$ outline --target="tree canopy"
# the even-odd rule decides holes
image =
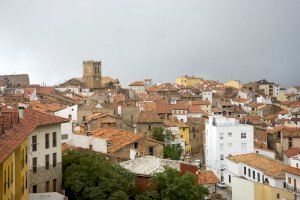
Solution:
[[[114,165],[108,162],[104,156],[100,154],[90,151],[73,151],[69,150],[64,153],[63,158],[63,186],[69,199],[94,199],[92,200],[101,199],[115,199],[122,200],[128,199],[128,197],[132,195],[135,188],[134,175],[128,171],[118,165]]]
[[[188,172],[181,176],[178,170],[169,167],[168,166],[164,172],[155,174],[151,181],[150,186],[150,190],[144,193],[137,196],[136,200],[148,200],[152,199],[163,200],[179,200],[183,199],[192,200],[199,200],[204,199],[205,196],[208,195],[208,190],[204,187],[200,185],[196,184],[197,180],[194,174]]]
[[[164,148],[163,152],[164,158],[169,158],[173,160],[180,160],[181,158],[181,157],[183,150],[180,144],[168,144],[164,146]]]

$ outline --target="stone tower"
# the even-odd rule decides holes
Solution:
[[[91,61],[83,61],[83,79],[86,86],[92,89],[97,89],[101,88],[101,78],[102,80],[101,71],[101,61],[93,61],[89,60]]]

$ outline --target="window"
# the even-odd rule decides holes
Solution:
[[[230,132],[228,132],[228,136],[231,137],[232,135],[232,133]]]
[[[248,176],[251,177],[251,171],[252,170],[248,169]]]
[[[32,191],[34,192],[32,193],[37,193],[37,185],[33,185]]]
[[[154,147],[150,147],[148,148],[149,152],[149,155],[152,156],[153,156],[154,151]]]
[[[290,149],[293,145],[292,144],[292,138],[288,138],[288,143]]]
[[[224,136],[223,135],[225,134],[221,133],[220,134],[220,140],[223,140]]]
[[[21,152],[22,159],[21,160],[21,169],[23,169],[25,165],[25,161],[24,157],[25,159],[24,153],[25,153],[23,149]]]
[[[53,192],[56,192],[56,185],[57,179],[53,179]]]
[[[296,167],[299,168],[299,164],[297,163],[296,162]]]
[[[27,165],[28,161],[28,156],[27,158],[28,154],[27,156],[28,147],[26,145],[25,150],[25,162]]]
[[[57,154],[55,153],[53,153],[53,167],[56,167],[57,161]]]
[[[32,160],[32,165],[33,167],[32,168],[34,174],[37,170],[37,157],[34,157]]]
[[[224,155],[222,153],[220,156],[220,160],[224,160]]]
[[[46,192],[50,192],[50,182],[48,180],[46,183]]]
[[[244,175],[246,175],[246,167],[244,167]]]
[[[241,150],[245,151],[246,149],[247,151],[247,143],[242,143],[241,146]]]
[[[45,136],[45,148],[48,149],[49,147],[49,133],[46,133]]]
[[[224,149],[224,144],[220,144],[220,151],[223,151]]]
[[[278,192],[276,195],[277,200],[278,199],[280,198],[280,194]]]
[[[259,183],[260,181],[260,173],[257,173],[257,179]]]
[[[138,143],[136,141],[134,144],[134,149],[137,149],[138,147]]]
[[[185,128],[183,128],[183,131],[185,131]]]
[[[32,136],[32,151],[34,151],[32,152],[37,151],[37,136],[35,135],[36,136]]]
[[[228,178],[229,183],[231,183],[231,175],[229,175]]]
[[[86,117],[84,116],[82,116],[82,121],[86,121]]]
[[[57,134],[58,133],[54,132],[52,134],[52,138],[53,142],[52,140],[53,146],[54,147],[58,146],[57,145]]]
[[[291,179],[292,178],[288,177],[288,183],[291,184]]]
[[[280,139],[281,137],[281,135],[279,131],[277,134],[277,139]]]
[[[253,175],[252,174],[254,181],[255,179],[255,171],[252,171],[252,173]]]
[[[150,125],[148,125],[148,130],[151,131],[152,130],[152,126]]]
[[[26,190],[28,186],[28,178],[27,180],[28,175],[26,171],[25,180],[25,186]]]
[[[244,132],[242,133],[241,134],[241,138],[246,138],[246,133]]]
[[[45,155],[45,163],[46,169],[49,169],[49,155]]]

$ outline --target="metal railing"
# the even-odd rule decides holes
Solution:
[[[286,188],[287,189],[295,192],[300,193],[300,188],[295,187],[291,185],[287,185]]]

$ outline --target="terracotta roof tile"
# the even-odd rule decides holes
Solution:
[[[110,145],[108,147],[108,153],[113,153],[129,145],[142,139],[143,138],[143,134],[136,134],[132,132],[114,128],[99,128],[92,133],[93,137],[96,137],[108,140],[110,143]]]
[[[203,170],[199,172],[198,175],[198,184],[214,184],[220,182],[220,181],[216,175],[211,171],[205,171]]]
[[[140,123],[162,123],[162,119],[154,112],[147,112],[144,111],[140,112],[137,122]]]
[[[287,169],[285,171],[292,174],[299,176],[300,176],[300,169],[298,168],[289,166],[288,168],[287,166]]]
[[[300,154],[300,148],[298,147],[294,147],[289,149],[288,149],[284,151],[284,153],[288,158],[289,156],[289,158],[297,155]]]
[[[263,172],[268,176],[272,177],[276,179],[283,179],[285,178],[285,174],[284,170],[285,170],[289,167],[283,163],[283,162],[266,157],[258,154],[251,153],[247,154],[243,154],[229,157],[226,158],[234,162],[238,163],[242,163],[259,170]]]

